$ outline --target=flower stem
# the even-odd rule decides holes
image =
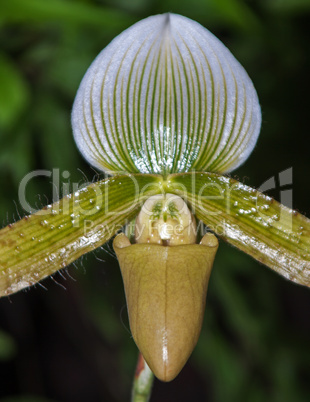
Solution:
[[[137,365],[133,384],[132,395],[132,402],[145,402],[149,401],[153,382],[154,376],[152,372],[145,361],[141,353],[139,353]]]

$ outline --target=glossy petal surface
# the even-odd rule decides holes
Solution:
[[[198,23],[177,14],[164,14],[150,17],[137,23],[115,38],[97,57],[87,72],[78,91],[72,114],[72,123],[76,142],[84,157],[97,168],[111,172],[120,171],[163,174],[195,170],[204,171],[226,172],[236,168],[246,160],[255,145],[260,130],[261,114],[256,92],[248,75],[226,47],[212,34]]]
[[[193,173],[191,174],[179,174],[169,176],[167,180],[167,190],[183,197],[189,203],[197,218],[201,220],[213,231],[225,240],[290,280],[303,285],[310,286],[310,220],[301,214],[286,207],[270,197],[233,179],[215,174],[209,173]]]
[[[46,277],[65,267],[86,253],[93,250],[106,242],[126,223],[127,219],[133,218],[146,198],[158,192],[157,182],[160,178],[148,175],[130,175],[110,178],[92,184],[72,194],[34,214],[29,216],[0,230],[0,296],[6,296],[36,283]]]
[[[218,245],[216,237],[210,234],[203,244],[180,245],[171,247],[153,244],[138,244],[130,245],[129,240],[122,234],[115,238],[113,244],[121,269],[125,290],[131,330],[134,339],[138,347],[152,371],[161,381],[171,381],[178,375],[189,357],[199,338],[204,312],[207,288],[212,267]]]

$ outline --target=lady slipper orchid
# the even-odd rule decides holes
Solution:
[[[261,124],[261,113],[258,98],[252,82],[243,68],[222,43],[206,29],[190,19],[174,14],[165,14],[146,18],[120,34],[98,55],[83,78],[73,106],[72,119],[74,138],[81,153],[91,165],[109,174],[108,178],[91,185],[0,231],[0,293],[5,296],[29,286],[69,264],[87,252],[105,243],[124,225],[136,218],[133,240],[122,233],[115,237],[113,245],[120,264],[125,289],[131,330],[134,340],[154,374],[163,381],[171,381],[184,366],[198,339],[202,322],[208,282],[218,245],[218,239],[209,232],[198,241],[196,219],[202,221],[212,232],[294,282],[310,286],[310,220],[261,193],[223,174],[239,167],[248,157],[256,144]],[[93,224],[86,233],[83,226],[89,219]]]

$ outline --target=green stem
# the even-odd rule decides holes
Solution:
[[[132,395],[132,402],[145,402],[149,401],[151,393],[154,376],[152,372],[145,361],[140,352],[139,354],[138,361],[137,365],[133,384]]]

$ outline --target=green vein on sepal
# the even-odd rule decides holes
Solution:
[[[8,295],[36,283],[42,279],[65,267],[84,254],[100,246],[110,239],[124,224],[135,216],[142,202],[150,196],[160,191],[161,176],[136,174],[138,175],[125,175],[112,177],[92,184],[70,195],[34,214],[26,217],[0,230],[0,296]]]
[[[181,16],[172,13],[150,17],[141,21],[122,33],[101,52],[85,75],[77,94],[72,113],[72,123],[75,139],[82,154],[93,166],[112,174],[116,171],[166,174],[193,171],[205,171],[228,172],[244,162],[256,143],[261,121],[261,114],[257,95],[249,77],[225,46],[208,31],[197,23]]]
[[[208,227],[222,238],[271,268],[288,279],[300,284],[310,286],[310,220],[296,211],[290,209],[264,194],[231,178],[211,173],[181,173],[168,176],[166,187],[167,191],[177,194],[186,199],[198,219],[202,220]]]

